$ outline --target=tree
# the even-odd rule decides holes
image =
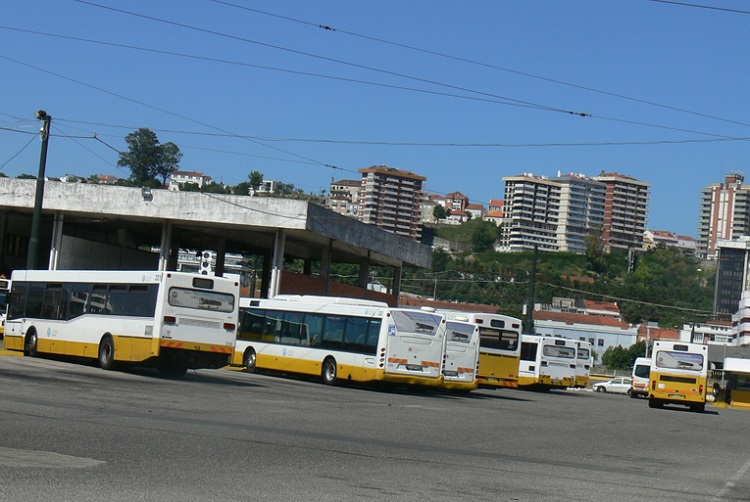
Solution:
[[[227,187],[220,183],[212,182],[203,186],[201,190],[203,193],[207,193],[224,194],[228,193]]]
[[[250,185],[256,193],[259,189],[259,188],[263,181],[264,177],[262,173],[258,171],[252,171],[248,176]]]
[[[496,224],[486,221],[475,220],[477,221],[472,222],[475,226],[472,239],[473,248],[475,253],[480,253],[494,250],[494,243],[497,239],[498,235],[498,230]]]
[[[184,183],[180,183],[179,186],[179,191],[182,192],[201,192],[201,188],[197,183],[193,182],[186,182]]]
[[[445,219],[447,215],[445,208],[441,205],[440,204],[436,204],[433,209],[433,215],[435,219],[436,222],[442,219]]]
[[[177,168],[182,156],[177,146],[173,143],[160,144],[157,135],[148,128],[141,128],[127,135],[125,139],[129,148],[127,152],[121,152],[118,162],[118,166],[131,168],[131,178],[135,185],[150,186],[160,185],[162,187],[166,185],[166,181]]]
[[[237,185],[231,188],[232,195],[242,195],[246,196],[249,195],[251,186],[249,182],[242,182]]]

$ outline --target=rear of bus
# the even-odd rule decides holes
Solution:
[[[446,332],[445,316],[427,310],[401,309],[389,309],[390,314],[384,349],[386,361],[384,380],[392,382],[431,386],[440,386],[443,381],[443,357]]]
[[[700,412],[704,411],[706,402],[708,366],[708,346],[700,344],[665,341],[655,341],[652,351],[650,373],[649,404],[650,408],[659,408],[666,404],[677,404],[689,406],[691,410]]]
[[[553,388],[565,388],[574,386],[575,382],[576,374],[577,342],[569,339],[558,338],[542,337],[541,344],[541,353],[539,375],[539,383],[543,386],[547,386]]]
[[[576,360],[575,383],[575,387],[580,388],[586,388],[590,379],[590,373],[593,360],[592,358],[591,343],[586,341],[578,341],[577,355]]]
[[[522,324],[521,320],[513,317],[497,314],[489,314],[477,313],[472,315],[479,329],[480,343],[480,356],[478,381],[480,386],[494,388],[498,387],[517,388],[519,384],[519,367],[521,348]]]
[[[640,396],[647,397],[649,393],[650,379],[651,358],[643,357],[637,357],[634,363],[631,376],[632,384],[629,392],[630,398],[636,398]]]
[[[157,326],[158,332],[154,334],[159,340],[159,367],[166,371],[173,368],[177,373],[185,369],[218,368],[228,365],[235,342],[239,308],[239,282],[233,279],[178,272],[165,272],[156,308],[157,319],[161,321]]]
[[[479,361],[479,340],[478,329],[474,323],[468,322],[468,317],[461,320],[446,320],[446,330],[445,353],[443,376],[443,387],[453,390],[468,391],[478,388],[477,378]]]

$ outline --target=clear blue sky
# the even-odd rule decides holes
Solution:
[[[680,3],[643,0],[494,1],[400,0],[359,1],[133,0],[6,0],[0,22],[0,170],[9,176],[38,172],[40,146],[34,112],[44,108],[53,118],[47,165],[48,176],[107,174],[128,177],[129,169],[117,167],[118,152],[126,149],[124,136],[142,126],[154,130],[162,143],[175,142],[184,154],[180,169],[203,172],[230,186],[245,181],[252,170],[316,194],[328,189],[332,179],[359,178],[358,169],[381,163],[425,175],[427,191],[444,194],[458,190],[482,205],[503,196],[503,177],[529,172],[549,176],[573,172],[593,176],[605,171],[627,174],[652,184],[648,227],[696,237],[700,190],[732,171],[746,171],[750,133],[750,3],[742,0],[698,0]]]

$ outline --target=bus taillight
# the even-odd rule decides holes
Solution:
[[[703,384],[699,385],[699,394],[703,394],[703,385],[701,385]]]
[[[176,317],[174,316],[164,316],[163,320],[164,324],[172,325],[176,325]]]
[[[223,326],[225,330],[230,331],[234,331],[236,326],[234,323],[224,323]]]

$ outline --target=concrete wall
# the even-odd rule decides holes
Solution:
[[[119,246],[90,241],[70,236],[63,236],[61,248],[60,259],[58,269],[87,270],[154,270],[158,269],[159,255]]]

